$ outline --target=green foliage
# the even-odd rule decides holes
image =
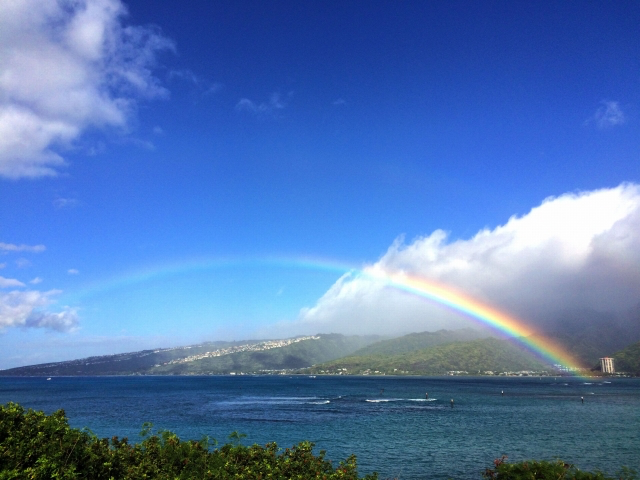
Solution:
[[[353,356],[386,355],[397,355],[425,349],[431,347],[448,344],[456,342],[465,342],[479,339],[488,336],[478,330],[468,329],[450,330],[446,330],[442,329],[434,332],[427,332],[413,333],[399,337],[381,341],[372,344],[354,352]]]
[[[141,435],[143,439],[139,444],[130,444],[126,438],[100,439],[88,431],[71,428],[62,409],[48,416],[42,412],[27,410],[13,402],[4,406],[0,405],[0,480],[77,480],[184,480],[191,479],[234,480],[290,479],[305,480],[358,480],[356,457],[352,455],[335,467],[326,459],[324,450],[313,455],[313,443],[303,442],[291,448],[281,449],[275,444],[245,446],[240,443],[244,435],[234,431],[229,437],[230,443],[215,449],[216,442],[206,437],[198,441],[182,441],[171,431],[162,431],[152,434],[152,424],[144,423]],[[504,456],[494,462],[495,468],[486,469],[483,477],[498,480],[614,480],[600,472],[582,472],[574,466],[560,461],[528,461],[509,464]],[[622,480],[637,480],[636,472],[624,467],[615,477]],[[377,474],[361,477],[365,480],[377,480]]]
[[[614,480],[614,477],[608,477],[600,471],[592,472],[584,472],[580,470],[573,465],[567,464],[561,460],[551,461],[527,461],[510,464],[506,462],[506,455],[494,461],[495,468],[485,470],[483,477],[498,480]],[[616,476],[615,478],[622,480],[632,480],[637,479],[636,472],[627,468],[623,468]]]
[[[334,468],[323,451],[316,455],[312,454],[313,444],[307,441],[281,451],[274,442],[264,446],[254,445],[249,447],[239,444],[244,435],[234,432],[230,437],[232,442],[217,449],[212,448],[216,443],[206,437],[198,441],[182,441],[172,432],[162,431],[152,435],[152,424],[143,424],[142,443],[131,445],[126,438],[100,439],[88,431],[71,428],[62,409],[48,416],[41,412],[27,410],[14,402],[0,407],[0,480],[25,480],[74,479],[101,480],[120,479],[129,480],[156,479],[160,480],[191,479],[295,479],[358,480],[356,458],[352,456]],[[369,480],[377,479],[377,475],[373,474],[362,478]]]
[[[638,342],[629,346],[623,350],[614,354],[615,366],[616,371],[632,373],[640,376],[640,342]]]
[[[315,366],[310,371],[314,373],[336,373],[340,369],[346,369],[349,374],[362,374],[369,370],[373,373],[376,371],[387,374],[400,374],[404,373],[426,375],[440,375],[452,370],[461,371],[466,371],[472,374],[488,371],[498,372],[527,370],[536,371],[544,371],[549,368],[535,358],[527,351],[509,341],[492,338],[486,338],[473,341],[448,343],[405,353],[393,355],[374,354],[361,356],[352,356]]]

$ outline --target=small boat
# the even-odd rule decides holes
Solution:
[[[50,381],[51,379],[51,377],[49,377],[45,380]]]

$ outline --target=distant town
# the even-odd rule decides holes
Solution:
[[[163,365],[168,365],[192,362],[208,358],[218,357],[243,352],[258,352],[285,347],[298,342],[310,340],[320,340],[320,336],[304,336],[300,337],[278,340],[272,340],[256,343],[233,346],[219,349],[185,357],[154,365],[156,367]],[[187,349],[191,347],[182,347]],[[160,350],[154,352],[158,353]]]

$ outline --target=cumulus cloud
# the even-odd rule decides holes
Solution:
[[[624,124],[626,120],[625,115],[617,101],[603,101],[593,116],[587,120],[587,124],[595,124],[598,128],[603,129],[618,126]]]
[[[73,144],[88,127],[125,128],[139,98],[164,97],[168,93],[151,73],[158,51],[174,48],[155,28],[125,25],[126,10],[120,0],[17,0],[0,3],[0,176],[14,179],[57,175],[57,169],[65,164],[60,152]]]
[[[78,325],[78,313],[73,309],[66,307],[59,312],[51,312],[45,309],[55,302],[52,297],[62,292],[58,290],[52,290],[45,292],[33,290],[13,291],[6,293],[0,293],[0,331],[9,327],[42,328],[63,332],[73,331]]]
[[[454,289],[497,308],[543,330],[554,330],[569,311],[627,312],[640,303],[640,184],[624,184],[614,188],[567,194],[547,199],[524,216],[511,218],[504,224],[492,229],[484,229],[469,239],[450,241],[446,232],[439,230],[408,243],[399,237],[378,261],[362,270],[344,275],[313,306],[302,311],[295,327],[302,330],[353,333],[367,332],[389,334],[469,326],[468,319],[458,313],[388,286],[378,278],[380,274],[417,276]]]

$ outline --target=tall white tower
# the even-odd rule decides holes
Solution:
[[[603,357],[605,358],[600,358],[601,368],[602,373],[615,373],[614,364],[614,359],[610,357]]]

